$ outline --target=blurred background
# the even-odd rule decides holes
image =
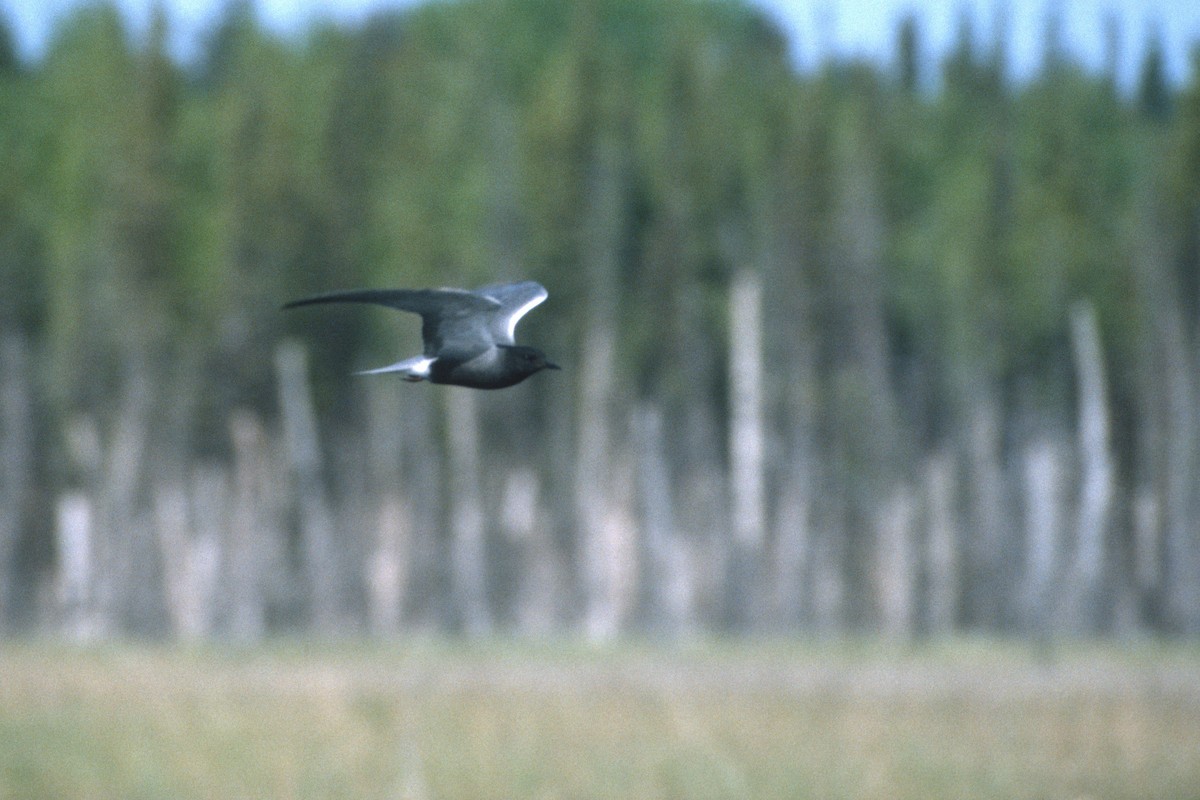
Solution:
[[[1200,65],[1197,12],[1186,3],[1116,4],[911,5],[868,18],[853,4],[756,4],[726,0],[459,0],[418,4],[321,6],[286,17],[273,3],[0,4],[0,634],[254,640],[280,632],[389,637],[414,631],[491,635],[879,634],[899,640],[969,631],[1032,637],[1200,634]],[[349,375],[419,351],[418,318],[368,307],[279,312],[280,303],[317,291],[357,287],[470,286],[508,279],[538,279],[551,293],[519,332],[565,368],[491,394]]]

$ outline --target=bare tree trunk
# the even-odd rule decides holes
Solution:
[[[1011,588],[1012,569],[1006,561],[1006,546],[1011,543],[1011,528],[1005,525],[1004,476],[1001,461],[1001,414],[993,398],[981,396],[976,400],[967,434],[969,475],[967,524],[970,532],[966,580],[971,585],[967,596],[970,625],[993,629],[1003,623]]]
[[[213,607],[220,556],[219,534],[200,523],[201,519],[215,515],[220,525],[226,512],[224,506],[208,503],[198,513],[199,497],[194,493],[190,498],[187,486],[172,481],[156,486],[154,496],[155,528],[162,567],[168,614],[172,633],[183,641],[195,641],[211,637],[213,630]]]
[[[279,397],[284,438],[289,458],[296,500],[300,509],[300,529],[311,622],[318,633],[335,633],[339,626],[338,577],[338,559],[333,543],[333,518],[322,477],[322,460],[315,413],[309,384],[306,352],[300,343],[290,341],[282,344],[276,352],[276,368],[279,385]]]
[[[445,627],[453,622],[452,573],[445,533],[451,489],[447,484],[449,454],[444,438],[430,433],[440,429],[446,418],[446,399],[443,392],[407,391],[380,381],[380,391],[402,399],[404,411],[385,412],[376,424],[388,426],[389,434],[380,437],[372,427],[373,462],[381,465],[384,459],[393,462],[371,478],[384,488],[379,490],[385,495],[397,492],[409,516],[407,543],[402,545],[405,577],[402,598],[402,617],[406,626],[428,630]],[[399,434],[403,454],[390,449],[394,445],[389,441],[392,434]],[[400,467],[393,478],[380,478],[395,469],[394,461],[402,455]],[[380,403],[381,409],[393,408],[389,403]]]
[[[841,498],[837,498],[824,508],[814,529],[815,534],[812,551],[811,590],[812,626],[818,634],[832,634],[845,631],[849,620],[847,565],[849,550],[846,535],[846,507]]]
[[[741,629],[758,627],[762,623],[763,601],[762,559],[765,542],[765,510],[762,327],[762,286],[760,274],[750,269],[741,269],[735,275],[730,296],[729,389],[730,415],[729,447],[731,512],[733,546],[728,591],[734,625]]]
[[[222,559],[220,577],[222,590],[218,595],[219,608],[213,610],[224,623],[229,635],[237,641],[252,642],[261,639],[266,632],[266,612],[268,592],[268,575],[273,565],[280,566],[277,552],[278,538],[270,489],[268,473],[275,468],[268,459],[264,432],[258,419],[249,411],[236,411],[229,420],[234,456],[233,483],[230,522],[219,548]]]
[[[1024,575],[1022,587],[1022,610],[1027,628],[1036,635],[1047,637],[1060,622],[1055,614],[1060,596],[1059,584],[1063,563],[1063,547],[1066,526],[1063,512],[1066,508],[1064,464],[1058,446],[1050,438],[1042,438],[1027,446],[1023,457],[1025,542]]]
[[[619,622],[614,616],[612,588],[606,579],[609,554],[604,538],[605,520],[611,503],[610,474],[610,429],[608,413],[613,367],[613,337],[608,320],[592,320],[586,334],[580,367],[579,436],[575,475],[575,511],[581,544],[582,572],[584,579],[585,614],[584,626],[589,638],[607,638],[617,633]]]
[[[769,364],[787,364],[786,370],[770,377],[781,389],[777,407],[767,414],[768,435],[779,439],[775,447],[775,503],[772,529],[774,546],[770,556],[771,610],[774,624],[782,630],[807,628],[813,622],[812,585],[818,502],[816,487],[821,468],[817,458],[816,410],[817,374],[815,337],[812,333],[812,294],[796,271],[795,260],[803,260],[804,253],[793,253],[790,258],[767,259],[773,268],[768,279],[774,290],[763,297],[764,317],[787,324],[764,324],[764,361]],[[791,286],[792,291],[777,291],[778,286]]]
[[[222,574],[226,556],[224,549],[228,542],[230,529],[234,523],[235,498],[231,491],[232,470],[225,466],[210,465],[198,467],[192,475],[191,504],[193,545],[193,569],[192,586],[196,596],[196,627],[208,638],[217,634],[220,606],[217,596],[221,588]],[[270,535],[272,528],[262,530],[262,535]],[[210,551],[214,564],[207,564]]]
[[[946,452],[939,452],[930,457],[926,470],[926,490],[929,524],[925,556],[927,563],[927,627],[931,634],[949,634],[957,625],[961,558],[955,504],[957,492],[954,476],[954,456]]]
[[[614,506],[611,409],[615,373],[615,313],[619,287],[617,280],[619,238],[622,232],[620,146],[611,132],[601,132],[594,143],[587,188],[583,257],[587,284],[587,308],[583,322],[583,346],[579,371],[578,440],[574,490],[576,523],[581,544],[581,572],[584,577],[584,628],[590,639],[612,638],[621,628],[621,605],[612,564],[615,531],[609,518]]]
[[[103,456],[99,433],[93,420],[86,416],[78,416],[67,420],[63,430],[68,464],[75,476],[71,482],[79,484],[69,489],[57,499],[55,526],[57,610],[63,632],[69,638],[77,640],[92,638],[102,632],[96,601],[96,538],[97,512],[95,498]]]
[[[1075,549],[1068,579],[1071,624],[1077,631],[1095,633],[1100,622],[1098,610],[1106,557],[1106,542],[1114,491],[1114,467],[1111,455],[1108,410],[1100,333],[1094,309],[1089,305],[1078,305],[1071,310],[1071,328],[1077,375],[1079,450],[1081,470],[1081,488],[1076,523]]]
[[[831,252],[825,275],[829,294],[827,318],[837,328],[822,335],[829,341],[825,358],[832,391],[826,411],[834,438],[833,442],[834,480],[844,494],[845,575],[849,590],[843,597],[851,621],[869,618],[877,609],[873,607],[871,563],[875,544],[873,533],[881,498],[886,498],[903,478],[911,461],[892,381],[885,293],[885,265],[887,258],[887,217],[883,191],[885,168],[879,152],[878,109],[867,104],[855,108],[843,135],[834,138],[831,155],[835,184],[831,191]]]
[[[33,446],[33,402],[27,343],[19,336],[5,336],[0,342],[0,635],[13,623],[15,600],[22,588],[17,584],[23,580],[15,562],[18,538],[24,526],[29,493],[32,485]]]
[[[901,640],[910,638],[915,631],[918,560],[916,552],[915,527],[917,504],[909,488],[899,484],[875,513],[876,541],[876,588],[881,632],[889,639]]]
[[[796,452],[792,457],[797,461],[787,472],[780,495],[774,523],[775,532],[770,583],[772,587],[771,612],[775,625],[782,629],[796,628],[811,621],[811,601],[808,583],[813,561],[812,479],[806,456]]]
[[[57,571],[57,593],[62,631],[68,639],[79,641],[92,639],[102,632],[95,607],[95,517],[94,504],[84,492],[71,491],[59,498],[56,513],[55,539],[58,556]]]
[[[612,458],[612,478],[608,486],[609,507],[603,509],[589,546],[589,561],[593,583],[597,591],[590,609],[593,613],[587,621],[587,636],[593,641],[604,641],[612,638],[624,630],[636,607],[639,594],[639,525],[635,515],[634,484],[636,469],[632,453],[620,452]]]
[[[486,529],[480,485],[479,429],[477,400],[473,390],[450,386],[445,394],[448,431],[449,506],[451,541],[452,588],[460,623],[468,636],[482,636],[490,633],[493,623],[487,587]]]
[[[102,456],[103,465],[93,484],[98,486],[96,524],[93,530],[93,556],[95,560],[94,595],[100,634],[113,634],[131,627],[135,617],[145,610],[138,594],[146,589],[154,560],[143,555],[154,551],[153,535],[140,503],[140,494],[145,487],[152,386],[144,361],[135,358],[128,362],[123,391],[116,412],[111,436]]]
[[[501,517],[505,536],[519,551],[519,575],[513,603],[515,622],[518,632],[524,635],[550,634],[563,621],[559,601],[565,594],[564,568],[549,530],[547,515],[542,503],[542,488],[536,471],[519,466],[509,471],[504,484]]]
[[[1154,619],[1154,606],[1162,594],[1163,572],[1163,547],[1160,497],[1150,488],[1141,488],[1136,491],[1133,503],[1133,587],[1137,618],[1137,622],[1141,624]]]
[[[1161,590],[1146,598],[1150,613],[1162,627],[1177,633],[1200,633],[1200,524],[1196,523],[1200,493],[1200,383],[1200,369],[1183,304],[1174,257],[1163,244],[1170,239],[1154,186],[1147,180],[1140,185],[1137,254],[1134,273],[1143,306],[1148,309],[1149,343],[1140,362],[1140,404],[1144,420],[1141,425],[1147,445],[1141,455],[1141,471],[1147,474],[1159,501],[1153,519],[1162,532],[1145,538],[1161,538]]]
[[[409,561],[407,557],[411,535],[410,513],[403,495],[398,491],[389,491],[376,498],[375,539],[368,570],[369,605],[368,609],[370,629],[375,636],[394,637],[400,632],[403,615],[403,600],[408,581]]]
[[[1167,426],[1164,513],[1165,536],[1164,563],[1166,570],[1166,608],[1169,625],[1177,632],[1194,634],[1200,631],[1200,521],[1197,516],[1200,481],[1200,376],[1193,353],[1184,342],[1182,313],[1169,309],[1162,312],[1173,319],[1165,324],[1173,329],[1169,347],[1164,354],[1167,360],[1167,374],[1165,383]]]
[[[374,380],[367,385],[368,423],[367,442],[368,496],[362,499],[370,510],[367,524],[373,525],[374,535],[367,558],[368,619],[370,630],[377,636],[394,637],[401,631],[404,613],[404,599],[408,588],[413,555],[413,520],[409,490],[403,485],[400,458],[404,448],[401,422],[405,417],[395,385]]]
[[[687,548],[676,530],[669,469],[667,464],[661,413],[654,404],[644,403],[635,408],[632,422],[633,438],[637,451],[637,468],[642,528],[642,608],[640,616],[645,627],[674,635],[687,632],[692,627],[694,608],[694,578]]]

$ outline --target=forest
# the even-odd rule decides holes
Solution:
[[[898,639],[972,632],[1039,638],[1200,634],[1200,55],[1180,86],[1167,80],[1161,45],[1151,37],[1134,87],[1118,87],[1115,62],[1125,33],[1113,28],[1109,65],[1083,68],[1047,24],[1041,65],[1029,78],[1013,79],[1003,30],[985,41],[968,15],[948,53],[926,50],[919,15],[901,21],[886,64],[829,55],[802,69],[774,23],[742,0],[450,0],[376,14],[358,25],[315,24],[293,37],[268,32],[250,2],[232,2],[190,62],[170,53],[171,18],[158,6],[144,35],[103,1],[64,14],[37,59],[20,58],[9,24],[0,26],[0,635],[255,640],[278,634],[384,637],[445,632],[467,636],[877,635]],[[550,293],[517,332],[563,367],[502,391],[482,392],[351,374],[420,352],[418,318],[365,306],[280,311],[282,303],[320,291],[365,287],[473,286],[518,278],[541,281]]]

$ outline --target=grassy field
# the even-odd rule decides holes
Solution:
[[[460,644],[420,641],[383,646],[286,643],[251,650],[117,645],[82,648],[50,643],[0,644],[0,798],[223,798],[877,798],[889,800],[951,798],[1099,800],[1106,798],[1200,798],[1200,647],[1071,645],[1046,661],[1015,644],[960,642],[905,648],[874,643],[630,645],[595,649],[573,644]]]

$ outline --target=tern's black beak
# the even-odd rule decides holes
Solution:
[[[552,362],[546,361],[543,367],[556,370],[561,370],[560,366]]]

